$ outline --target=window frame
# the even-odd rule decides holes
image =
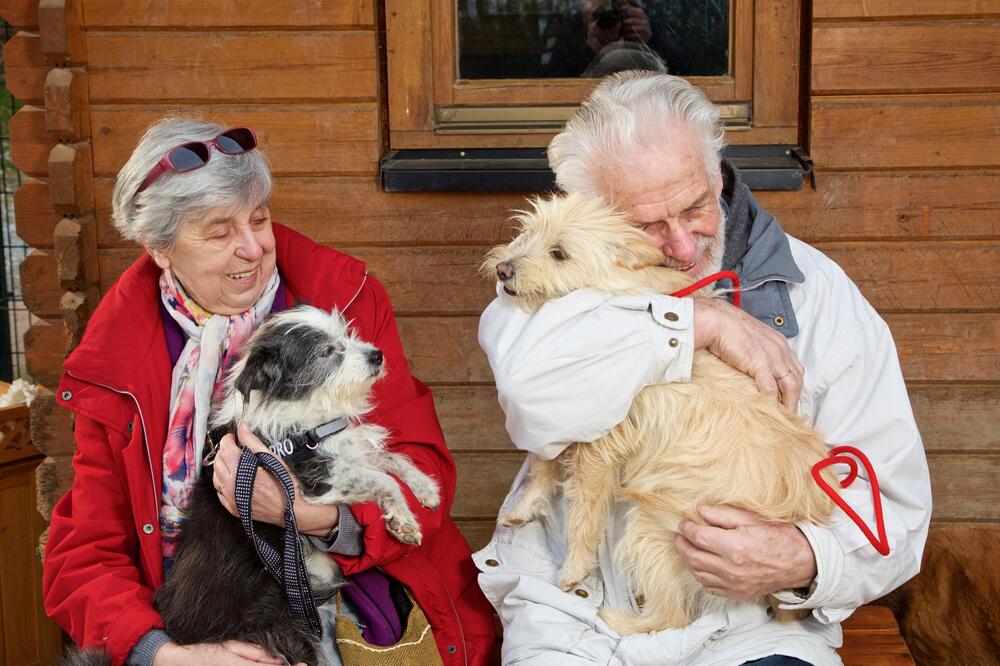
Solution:
[[[457,80],[457,3],[453,0],[386,0],[387,90],[389,148],[393,149],[428,148],[544,147],[573,110],[598,82],[594,79],[533,79]],[[729,76],[689,78],[720,106],[724,118],[730,117],[726,139],[735,144],[795,144],[799,137],[799,79],[801,0],[730,0],[731,39]]]

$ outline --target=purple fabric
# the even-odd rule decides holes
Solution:
[[[370,644],[378,646],[386,646],[395,644],[401,639],[404,630],[401,624],[401,619],[390,594],[390,582],[388,577],[377,569],[369,569],[348,577],[348,583],[342,589],[342,593],[354,606],[360,622],[363,637]]]
[[[372,645],[385,646],[397,643],[402,636],[404,630],[399,613],[392,600],[389,589],[390,579],[378,569],[370,569],[363,572],[347,577],[347,584],[343,589],[344,595],[355,607],[364,639]],[[183,350],[186,341],[181,326],[170,316],[161,300],[160,310],[171,366],[175,365]],[[271,313],[278,312],[288,309],[287,292],[280,283],[272,305]]]

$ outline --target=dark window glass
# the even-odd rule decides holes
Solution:
[[[729,0],[458,0],[459,76],[463,79],[521,79],[599,77],[625,69],[648,69],[686,76],[718,76],[727,74],[729,69]]]

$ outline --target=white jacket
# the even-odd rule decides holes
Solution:
[[[788,342],[806,369],[799,410],[824,436],[830,447],[849,443],[867,453],[878,476],[891,556],[880,557],[856,525],[838,510],[830,526],[800,525],[814,551],[818,574],[807,599],[788,591],[777,593],[786,608],[812,609],[807,620],[784,625],[770,619],[763,606],[741,604],[720,615],[704,616],[687,628],[621,638],[595,616],[602,603],[635,607],[631,593],[613,563],[610,550],[622,528],[624,507],[617,507],[601,545],[600,568],[574,594],[561,591],[556,582],[565,549],[562,504],[547,518],[515,529],[498,527],[489,545],[474,555],[484,591],[504,623],[503,664],[572,664],[736,664],[773,654],[785,654],[816,664],[839,664],[834,648],[841,646],[840,623],[857,607],[890,592],[917,573],[930,519],[931,499],[926,461],[889,329],[839,267],[816,250],[790,237],[791,254],[805,280],[786,287],[799,331]],[[502,294],[482,313],[479,340],[491,363],[512,441],[520,448],[551,459],[573,441],[594,441],[623,419],[635,394],[648,384],[689,379],[692,354],[692,302],[667,296],[617,297],[583,290],[551,302],[529,317]],[[842,495],[875,531],[869,483],[862,468],[861,475]],[[503,506],[511,504],[526,480],[522,467]],[[674,323],[661,316],[668,310],[680,315]],[[665,344],[670,337],[678,338],[678,346]]]

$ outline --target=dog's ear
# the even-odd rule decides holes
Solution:
[[[616,263],[629,270],[638,270],[646,267],[659,265],[662,260],[662,252],[653,246],[643,237],[621,239],[621,242],[615,244]]]
[[[251,391],[256,390],[263,390],[276,384],[281,381],[281,366],[274,350],[264,348],[255,350],[247,359],[241,372],[235,383],[235,387],[243,397],[245,404],[249,402]]]

